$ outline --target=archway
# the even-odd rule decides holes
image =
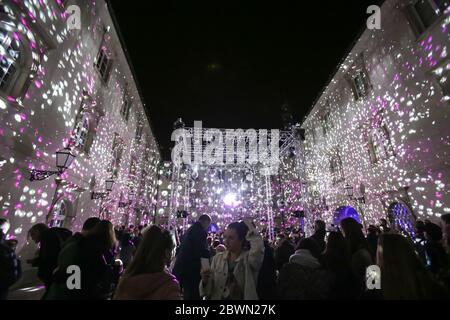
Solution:
[[[403,232],[407,233],[412,239],[415,235],[415,222],[416,218],[408,206],[404,203],[400,201],[396,201],[391,203],[388,209],[388,219],[390,223],[392,228],[397,230]]]
[[[358,213],[353,207],[349,206],[342,206],[338,208],[335,211],[333,219],[333,223],[335,226],[339,226],[340,222],[344,219],[348,218],[352,218],[361,224],[362,223],[360,217]]]

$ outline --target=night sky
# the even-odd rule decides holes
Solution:
[[[145,102],[150,109],[151,121],[158,141],[167,160],[170,153],[172,125],[178,117],[182,117],[187,126],[193,126],[193,120],[203,120],[203,127],[269,129],[282,127],[281,106],[286,98],[291,106],[296,120],[301,122],[346,53],[365,25],[367,17],[366,8],[381,1],[354,0],[350,1],[295,1],[297,6],[283,5],[281,1],[207,1],[173,1],[111,0],[112,5],[141,87]]]

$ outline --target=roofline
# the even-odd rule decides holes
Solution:
[[[105,0],[109,14],[113,23],[115,30],[123,51],[127,62],[131,72],[133,79],[147,119],[151,131],[162,160],[163,156],[161,148],[159,143],[156,138],[156,134],[154,128],[154,126],[150,118],[149,109],[147,105],[143,96],[141,87],[130,56],[123,36],[116,16],[114,11],[113,6],[110,0]]]
[[[315,100],[301,120],[301,127],[303,125],[320,99],[323,95],[328,87],[339,71],[342,65],[350,54],[353,49],[356,45],[358,41],[362,36],[367,29],[365,24],[358,33],[355,39],[351,43],[341,59],[330,76],[326,83],[322,88]],[[384,4],[385,0],[374,0],[374,2],[378,2],[377,5],[381,7]]]

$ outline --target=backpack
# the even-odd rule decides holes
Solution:
[[[8,245],[6,241],[2,241],[0,244],[0,284],[1,288],[8,288],[20,279],[22,275],[21,261],[17,257],[13,249]]]

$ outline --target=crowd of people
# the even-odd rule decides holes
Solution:
[[[384,300],[401,299],[448,299],[450,286],[449,250],[450,246],[450,215],[442,216],[443,228],[429,221],[418,221],[412,235],[389,227],[387,221],[382,219],[379,225],[372,225],[365,231],[362,225],[352,218],[343,219],[338,226],[328,226],[321,220],[315,221],[313,234],[307,238],[296,230],[277,229],[274,240],[270,241],[264,232],[258,230],[251,219],[230,223],[225,230],[210,233],[211,217],[203,215],[185,231],[157,226],[113,226],[112,222],[93,217],[86,220],[80,232],[73,233],[65,228],[50,228],[44,224],[36,224],[28,231],[29,239],[37,243],[39,248],[35,258],[22,262],[15,255],[16,241],[6,239],[10,223],[4,218],[0,218],[0,299],[7,299],[9,287],[21,278],[21,265],[26,262],[37,268],[37,275],[45,287],[44,300],[114,299],[193,300],[264,300],[357,299]],[[77,266],[80,271],[80,285],[75,288],[68,285],[71,280],[70,266]],[[378,277],[367,279],[368,269],[376,265],[380,273]],[[380,286],[370,287],[368,283],[378,281]]]

